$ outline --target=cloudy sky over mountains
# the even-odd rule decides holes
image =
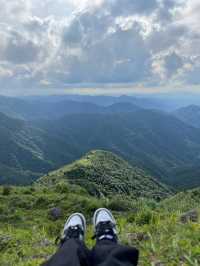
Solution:
[[[152,87],[159,91],[174,90],[183,88],[187,90],[200,90],[200,0],[69,0],[0,0],[0,93],[16,94],[21,93],[33,94],[39,91],[46,92],[61,90],[66,92],[70,88],[102,88],[108,91],[110,87],[132,92],[134,87],[138,91],[152,91]]]

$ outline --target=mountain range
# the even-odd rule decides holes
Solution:
[[[63,115],[71,113],[98,113],[136,111],[134,110],[139,108],[146,109],[153,109],[170,112],[170,111],[174,111],[177,107],[181,107],[181,101],[183,105],[187,102],[185,98],[181,100],[177,98],[162,97],[158,95],[153,97],[151,96],[129,96],[123,95],[118,97],[108,96],[94,96],[72,95],[63,95],[59,96],[54,95],[52,96],[18,97],[19,98],[13,97],[0,96],[0,112],[16,118],[27,120],[42,119],[57,119],[62,117]]]
[[[114,153],[130,163],[134,167],[138,167],[161,182],[177,188],[192,188],[200,185],[200,181],[198,168],[200,161],[200,129],[190,123],[191,119],[185,119],[176,114],[187,113],[186,111],[192,107],[184,108],[185,111],[178,110],[169,113],[156,109],[145,109],[131,102],[117,102],[110,105],[97,105],[93,103],[74,101],[67,98],[61,101],[48,99],[20,99],[5,97],[0,97],[1,104],[0,123],[0,184],[29,184],[46,173],[70,163],[92,150],[106,150]],[[198,116],[198,108],[194,107],[192,117]],[[124,96],[120,98],[128,100],[130,98]],[[110,100],[114,98],[109,98],[102,98]]]
[[[146,266],[151,265],[199,265],[200,261],[199,253],[200,181],[200,128],[198,128],[198,108],[189,106],[183,110],[164,107],[162,103],[152,100],[140,99],[134,102],[132,97],[87,97],[73,98],[56,96],[40,98],[35,97],[18,99],[12,98],[4,98],[0,105],[0,265],[32,266],[40,265],[56,251],[55,238],[63,227],[67,217],[74,212],[82,212],[86,217],[88,224],[86,243],[92,246],[92,232],[91,217],[96,209],[106,207],[114,213],[119,230],[119,238],[122,243],[136,246],[140,251],[140,264]]]
[[[133,113],[103,114],[76,114],[68,115],[56,121],[41,121],[36,125],[50,134],[51,138],[58,137],[64,142],[70,144],[72,154],[76,157],[81,155],[93,149],[102,149],[111,151],[121,156],[132,164],[141,168],[153,176],[169,184],[178,185],[183,185],[185,181],[181,178],[177,181],[175,172],[182,168],[194,166],[199,164],[200,147],[199,130],[191,127],[171,115],[159,111],[149,110],[141,110]],[[191,187],[196,186],[195,182],[191,178]]]
[[[132,112],[141,108],[134,103],[127,101],[125,101],[126,97],[123,102],[117,102],[119,101],[114,102],[110,105],[106,106],[102,105],[97,105],[96,103],[86,102],[82,102],[71,100],[67,98],[62,100],[53,101],[41,98],[38,100],[33,99],[26,100],[19,98],[14,98],[10,97],[0,96],[0,112],[12,117],[24,120],[49,119],[49,118],[53,119],[57,119],[62,117],[67,114],[84,113],[105,113],[128,112]]]

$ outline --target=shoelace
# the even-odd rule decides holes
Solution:
[[[97,238],[98,240],[101,236],[105,235],[106,236],[111,236],[114,238],[112,239],[117,239],[117,237],[114,231],[115,227],[115,224],[110,221],[105,221],[107,222],[99,222],[96,228],[96,231],[93,237],[91,238],[93,239]]]
[[[67,240],[72,238],[79,239],[80,235],[84,235],[84,232],[80,225],[76,225],[78,226],[71,226],[66,230],[65,231],[63,235],[61,237],[59,236],[56,238],[55,243],[56,245],[60,244],[61,245]]]

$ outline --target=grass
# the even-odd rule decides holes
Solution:
[[[180,217],[181,213],[195,208],[200,212],[200,203],[199,190],[188,192],[179,194],[171,199],[167,199],[158,203],[152,200],[142,199],[135,201],[118,196],[117,200],[108,198],[98,199],[89,195],[86,191],[78,186],[62,184],[48,189],[42,186],[26,187],[13,187],[5,192],[0,186],[0,265],[7,266],[34,266],[39,265],[56,251],[55,239],[59,234],[62,227],[67,216],[76,211],[81,211],[86,215],[88,226],[86,243],[91,247],[95,241],[91,239],[92,235],[91,217],[95,209],[104,206],[110,208],[116,217],[118,224],[120,241],[125,244],[136,246],[140,251],[140,266],[150,266],[157,265],[176,266],[196,266],[200,265],[200,224],[190,222],[183,225],[180,221]],[[49,210],[54,207],[59,207],[62,211],[62,215],[58,220],[54,221],[49,217]],[[181,198],[182,204],[179,203]]]

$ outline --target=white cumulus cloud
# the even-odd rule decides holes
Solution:
[[[26,90],[30,93],[34,93],[34,88],[55,88],[64,88],[77,84],[81,87],[90,86],[112,85],[117,87],[120,83],[125,87],[135,86],[146,87],[154,85],[160,87],[160,91],[169,84],[195,85],[199,86],[200,67],[199,63],[200,53],[200,28],[199,21],[200,6],[199,1],[195,0],[103,0],[60,0],[56,1],[48,0],[41,1],[37,0],[14,0],[10,1],[0,0],[0,35],[1,39],[0,48],[0,87],[15,91]]]

